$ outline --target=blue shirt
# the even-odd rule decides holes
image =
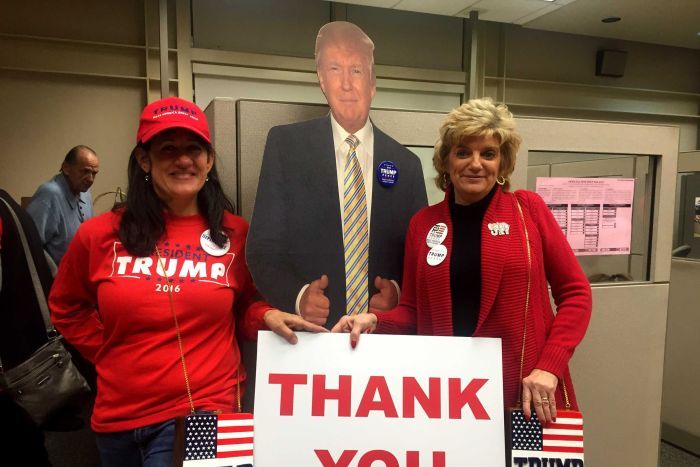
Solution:
[[[69,244],[81,223],[93,216],[92,195],[88,192],[82,192],[77,196],[73,194],[65,176],[59,173],[50,180],[41,185],[37,190],[27,210],[37,226],[44,248],[54,260],[57,265],[65,253]]]

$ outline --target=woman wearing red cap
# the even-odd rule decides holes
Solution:
[[[61,263],[49,300],[55,326],[98,370],[98,390],[91,422],[104,466],[172,466],[174,419],[194,411],[232,411],[239,396],[236,391],[245,377],[235,332],[252,339],[258,330],[268,328],[295,344],[296,338],[292,330],[325,331],[298,316],[275,310],[260,298],[245,263],[244,247],[248,226],[243,219],[232,214],[233,208],[219,183],[206,117],[195,104],[178,98],[166,98],[146,106],[141,116],[136,145],[129,160],[127,201],[110,212],[83,223]]]

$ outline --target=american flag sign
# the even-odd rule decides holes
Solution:
[[[557,410],[556,422],[541,424],[533,410],[530,421],[526,421],[522,410],[514,410],[510,412],[512,449],[511,454],[511,466],[518,467],[532,465],[529,460],[534,458],[540,460],[534,464],[550,467],[566,466],[571,467],[584,467],[584,448],[583,421],[581,412],[568,410]]]
[[[249,413],[232,413],[228,414],[197,414],[186,417],[185,422],[185,443],[183,467],[203,467],[207,466],[226,467],[253,467],[253,415]]]

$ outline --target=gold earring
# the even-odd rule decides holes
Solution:
[[[496,179],[496,183],[497,183],[501,186],[505,185],[506,181],[506,179],[502,176],[498,176]]]

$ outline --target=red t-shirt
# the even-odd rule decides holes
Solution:
[[[156,254],[143,258],[135,258],[127,252],[116,235],[120,215],[110,212],[87,221],[79,229],[60,265],[49,300],[53,321],[58,329],[82,354],[96,365],[98,376],[98,391],[92,418],[92,428],[97,432],[112,432],[137,428],[187,414],[190,409],[169,295],[172,290],[173,304],[179,325],[192,395],[196,409],[232,411],[236,398],[236,382],[240,356],[236,335],[236,325],[245,337],[254,338],[257,330],[264,328],[263,315],[271,307],[259,298],[245,262],[245,242],[248,226],[242,218],[226,213],[223,224],[229,231],[230,247],[213,255],[203,249],[200,237],[208,227],[202,216],[180,217],[166,216],[166,232],[157,245],[166,269],[164,276]]]

